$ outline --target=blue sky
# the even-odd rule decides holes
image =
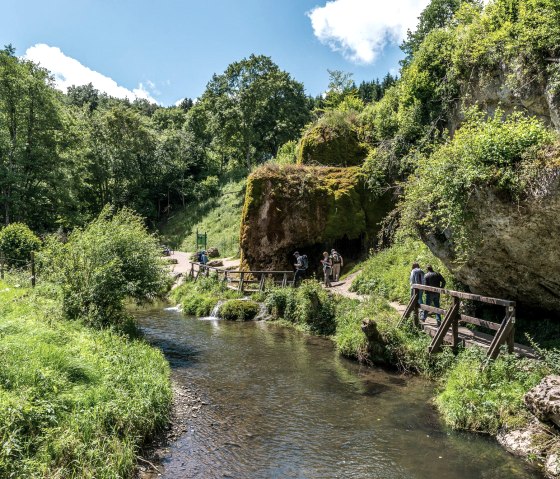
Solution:
[[[401,54],[397,46],[407,29],[411,27],[427,0],[393,0],[388,6],[386,0],[319,0],[215,0],[211,1],[161,0],[157,2],[121,0],[0,0],[2,6],[0,20],[0,41],[2,45],[11,43],[16,47],[18,55],[23,55],[34,45],[42,44],[60,49],[60,53],[45,46],[30,50],[29,57],[57,72],[61,80],[87,81],[88,69],[78,72],[80,64],[112,80],[122,88],[153,99],[164,105],[174,104],[179,98],[200,96],[213,73],[222,73],[228,64],[254,53],[268,55],[283,69],[305,85],[307,93],[316,95],[325,90],[328,82],[327,68],[352,72],[357,82],[383,76],[389,71],[396,72]]]

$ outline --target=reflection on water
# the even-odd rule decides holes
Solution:
[[[191,422],[188,431],[170,446],[169,455],[163,460],[164,478],[205,478],[221,477],[244,478],[447,478],[490,479],[539,477],[536,472],[501,449],[493,440],[475,435],[454,433],[443,428],[430,402],[434,385],[420,379],[404,377],[381,370],[362,367],[337,355],[329,341],[309,336],[262,322],[237,323],[186,318],[175,310],[141,311],[137,315],[148,340],[164,351],[173,369],[175,379],[183,385],[195,387],[207,405]]]

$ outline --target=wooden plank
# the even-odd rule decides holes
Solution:
[[[494,337],[492,342],[488,350],[487,355],[490,359],[494,359],[498,356],[501,345],[505,343],[508,337],[513,331],[512,315],[510,311],[508,311],[498,331]]]
[[[287,273],[284,273],[283,275],[282,284],[282,288],[285,288],[287,284]]]
[[[444,294],[466,300],[480,301],[485,303],[498,305],[507,307],[511,306],[515,306],[515,301],[504,300],[502,299],[477,295],[474,294],[439,288],[423,285],[417,284],[413,284],[412,287],[418,289],[425,291],[437,293]]]
[[[244,272],[241,272],[240,276],[239,285],[239,292],[242,293],[243,293],[244,274]]]
[[[419,293],[415,291],[408,304],[397,326],[400,326],[401,323],[407,319],[414,309],[416,304],[418,303]]]
[[[497,331],[500,327],[500,323],[493,322],[484,320],[474,317],[466,315],[460,314],[460,322],[465,322]]]
[[[265,276],[264,272],[261,276],[259,286],[259,290],[260,292],[264,291],[265,280]]]
[[[429,312],[439,314],[445,315],[448,311],[442,308],[437,308],[433,306],[423,304],[419,304],[419,309]]]
[[[446,335],[453,322],[457,319],[459,311],[459,304],[455,303],[449,310],[443,320],[432,342],[428,348],[429,353],[432,354],[438,352],[441,348],[441,346]]]

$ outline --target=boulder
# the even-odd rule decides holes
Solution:
[[[545,461],[544,469],[545,473],[548,478],[555,479],[560,478],[560,453],[554,452],[548,455]]]
[[[499,444],[512,454],[523,457],[530,455],[540,456],[541,452],[537,445],[538,441],[537,439],[540,433],[540,429],[538,421],[535,419],[522,428],[510,430],[504,429],[500,430],[497,435],[496,438]]]
[[[527,407],[536,417],[542,421],[548,421],[553,423],[557,426],[560,426],[560,376],[556,375],[551,375],[546,377],[536,386],[525,394],[524,400]]]
[[[252,270],[293,270],[293,252],[297,250],[308,256],[311,269],[319,267],[323,252],[335,248],[346,258],[356,258],[362,254],[379,230],[379,222],[393,206],[392,195],[374,199],[366,188],[359,168],[308,167],[292,165],[280,166],[269,165],[260,168],[250,175],[247,182],[246,195],[242,218],[240,243],[242,266]]]
[[[223,261],[221,260],[212,260],[207,263],[207,266],[214,267],[222,267],[223,265]]]
[[[207,254],[209,258],[216,258],[220,256],[220,254],[218,248],[214,247],[211,247],[207,249]]]

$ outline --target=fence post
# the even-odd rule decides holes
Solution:
[[[262,292],[264,291],[265,278],[265,274],[263,273],[261,273],[261,277],[259,287],[259,291]]]
[[[459,341],[458,330],[460,314],[459,312],[453,319],[452,326],[452,346],[455,352],[457,352],[457,349],[459,345]],[[460,298],[454,297],[453,298],[453,303],[457,306],[457,310],[459,311],[460,305]]]
[[[243,293],[244,281],[244,272],[242,272],[240,273],[239,288],[239,292],[242,293]]]
[[[420,329],[419,314],[420,309],[419,308],[419,295],[421,294],[421,290],[414,288],[413,291],[413,295],[412,295],[415,300],[413,304],[413,321],[414,327]]]
[[[36,276],[35,263],[35,259],[34,252],[31,252],[31,283],[33,288],[35,287],[36,283]]]
[[[284,273],[283,275],[282,284],[282,288],[285,288],[287,284],[287,273]]]

